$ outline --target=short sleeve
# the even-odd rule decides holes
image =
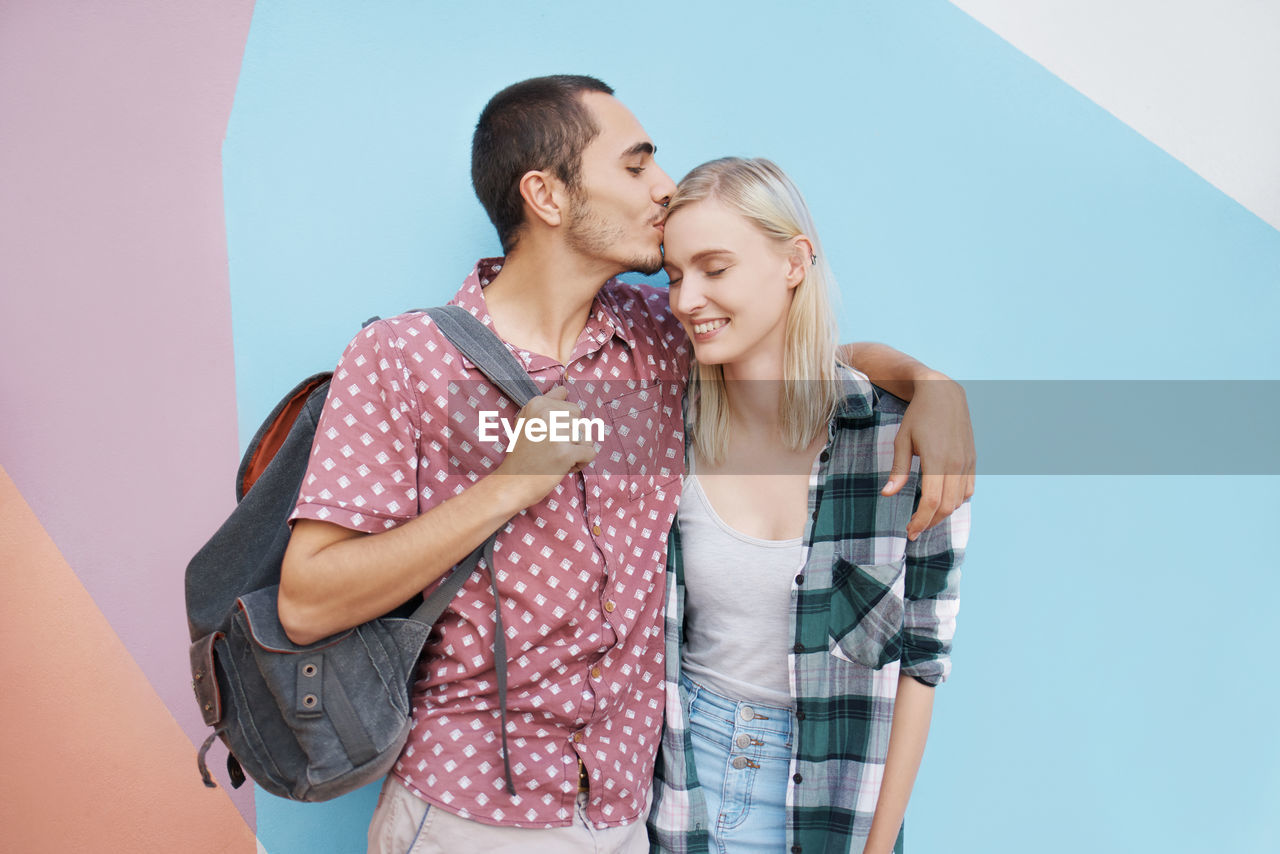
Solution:
[[[350,342],[335,370],[313,445],[310,459],[292,519],[312,519],[330,522],[358,531],[373,533],[395,527],[418,514],[417,472],[419,439],[424,425],[405,360],[397,326],[384,319],[365,328]]]

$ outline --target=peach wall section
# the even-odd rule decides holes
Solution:
[[[206,789],[197,776],[192,744],[40,524],[4,470],[0,468],[0,561],[5,578],[0,600],[0,744],[5,766],[0,782],[0,849],[16,852],[156,852],[252,854],[258,850],[255,837],[224,789]]]

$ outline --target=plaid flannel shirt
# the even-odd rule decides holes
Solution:
[[[843,398],[830,425],[829,442],[811,473],[804,568],[792,584],[790,676],[797,720],[787,797],[787,850],[795,854],[861,852],[871,825],[884,771],[899,673],[907,674],[930,686],[947,678],[958,603],[959,568],[969,531],[969,503],[911,543],[904,534],[919,497],[918,464],[905,487],[891,498],[879,494],[890,473],[894,440],[906,403],[872,386],[862,374],[842,368]],[[669,541],[665,622],[665,725],[656,768],[649,826],[652,851],[707,852],[707,806],[696,776],[680,671],[685,590],[678,522]],[[895,851],[902,851],[901,833]]]

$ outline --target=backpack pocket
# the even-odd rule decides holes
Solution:
[[[299,800],[326,800],[386,774],[398,756],[411,728],[409,690],[413,669],[431,627],[414,620],[395,618],[374,620],[304,647],[289,640],[277,618],[277,586],[240,596],[225,642],[229,661],[225,662],[238,716],[227,721],[229,744],[251,776],[272,793]]]
[[[835,656],[877,670],[901,657],[904,613],[903,594],[905,559],[878,565],[854,564],[837,555],[833,572],[829,619],[830,652]]]
[[[214,632],[193,643],[189,650],[190,661],[193,678],[192,685],[204,722],[207,726],[216,727],[222,718],[222,699],[214,666],[214,644],[225,635],[221,632]]]

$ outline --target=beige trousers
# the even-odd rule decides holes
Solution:
[[[368,853],[373,854],[464,854],[471,851],[486,854],[558,854],[565,852],[588,854],[647,854],[649,848],[644,819],[640,819],[628,825],[598,829],[585,820],[586,795],[579,793],[573,824],[567,827],[543,829],[494,826],[462,818],[444,809],[427,803],[414,795],[395,776],[387,776],[368,831]]]

